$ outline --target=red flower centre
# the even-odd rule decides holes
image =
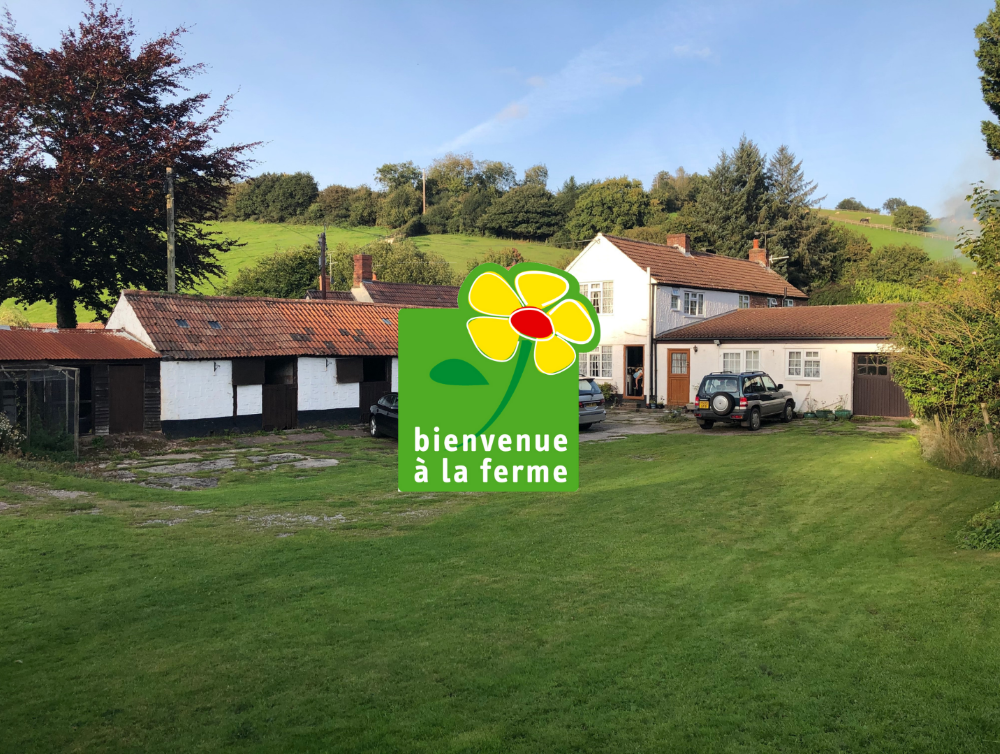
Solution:
[[[520,335],[534,339],[545,339],[551,336],[554,330],[551,320],[542,310],[532,307],[525,307],[515,311],[510,318],[511,325]]]

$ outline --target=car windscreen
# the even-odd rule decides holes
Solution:
[[[721,377],[709,377],[705,379],[699,394],[706,397],[718,392],[725,392],[738,397],[738,391],[737,378],[734,376],[725,376]]]

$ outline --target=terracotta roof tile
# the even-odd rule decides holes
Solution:
[[[643,270],[649,267],[653,278],[661,284],[750,293],[806,299],[806,295],[775,272],[748,260],[697,252],[692,252],[689,257],[676,247],[612,236],[604,236]]]
[[[178,359],[198,359],[258,356],[381,356],[396,355],[398,351],[398,308],[320,300],[176,295],[144,291],[127,291],[122,295],[132,308],[153,343],[163,356]],[[185,321],[187,328],[178,324],[178,320]]]
[[[66,329],[53,332],[43,332],[33,329],[0,329],[0,362],[13,361],[37,361],[56,362],[79,361],[116,361],[159,358],[157,353],[118,331],[110,330],[85,329],[81,330]]]
[[[104,324],[98,320],[93,322],[81,322],[77,324],[76,329],[100,330],[104,328]],[[58,329],[58,324],[53,322],[51,323],[31,323],[30,327],[33,329],[44,330]]]
[[[337,301],[353,303],[355,302],[353,295],[350,291],[340,291],[328,290],[325,299],[323,299],[322,292],[317,289],[309,289],[306,294],[306,298],[310,300],[316,300]]]
[[[663,342],[687,340],[756,340],[837,339],[884,339],[889,338],[894,315],[903,304],[865,304],[832,306],[805,306],[778,308],[741,309],[691,325],[660,333],[657,339]]]
[[[373,303],[396,306],[406,308],[456,308],[458,295],[460,288],[456,286],[448,286],[385,282],[364,280],[362,284],[371,297]]]

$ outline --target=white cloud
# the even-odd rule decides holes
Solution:
[[[689,45],[665,46],[663,39],[688,38],[711,22],[712,13],[701,8],[678,11],[668,7],[621,27],[596,44],[581,51],[556,72],[547,76],[534,75],[525,82],[533,88],[522,98],[438,147],[437,152],[464,150],[476,145],[502,142],[516,138],[555,120],[595,109],[621,94],[625,90],[642,84],[644,71],[672,56],[708,57],[710,49]]]

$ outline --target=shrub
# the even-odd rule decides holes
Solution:
[[[893,226],[899,228],[918,231],[922,231],[931,224],[931,217],[927,211],[917,206],[906,205],[908,206],[899,207],[893,214]]]
[[[0,411],[0,454],[14,454],[20,451],[25,438],[18,428],[13,424],[6,413]]]
[[[597,383],[602,392],[606,404],[610,404],[614,398],[615,395],[619,392],[617,387],[614,383],[607,382]]]
[[[836,206],[836,210],[855,211],[869,211],[867,207],[859,201],[853,197],[849,197],[840,201]]]
[[[220,292],[224,295],[239,296],[255,296],[281,298],[303,298],[308,290],[318,287],[319,265],[319,252],[313,245],[305,245],[299,248],[277,252],[259,259],[254,264],[240,269],[235,280],[223,287]]]
[[[425,214],[421,218],[427,232],[433,234],[442,234],[448,232],[448,224],[452,214],[451,202],[445,201],[440,203],[430,206]]]
[[[496,252],[492,249],[487,250],[482,261],[475,257],[467,261],[467,273],[473,271],[480,263],[492,263],[500,265],[508,269],[516,264],[522,263],[526,261],[516,247],[505,247]]]
[[[525,185],[513,189],[497,199],[479,219],[479,228],[492,235],[530,239],[546,239],[558,231],[564,219],[562,213],[555,202],[554,196],[541,185]]]
[[[365,226],[372,226],[376,225],[379,201],[379,196],[367,186],[361,186],[354,190],[349,203],[349,224],[354,227]]]
[[[920,426],[919,439],[923,457],[930,463],[941,468],[989,478],[1000,478],[1000,457],[991,448],[987,435],[977,433],[950,420],[937,423],[925,422]]]
[[[993,550],[1000,550],[1000,501],[988,509],[973,516],[958,534],[958,539],[961,546],[968,549]]]
[[[223,218],[242,221],[255,220],[266,222],[283,222],[305,213],[318,197],[318,187],[315,180],[310,174],[300,172],[292,174],[266,173],[233,187],[222,213]]]
[[[26,315],[19,309],[5,304],[0,307],[0,325],[6,325],[11,327],[24,328],[30,328],[30,323]]]
[[[379,226],[393,229],[405,226],[410,220],[419,215],[421,207],[421,194],[409,184],[404,184],[394,189],[379,202],[376,222]]]

